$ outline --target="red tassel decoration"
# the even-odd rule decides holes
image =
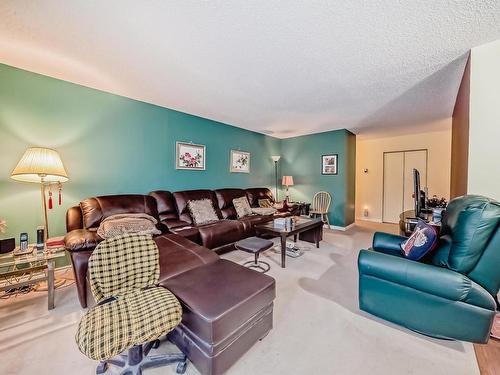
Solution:
[[[60,207],[62,203],[62,185],[59,181],[58,186],[58,203]]]
[[[51,209],[53,208],[52,196],[52,192],[50,190],[49,193],[49,197],[48,204],[48,208]]]

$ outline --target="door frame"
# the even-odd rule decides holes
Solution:
[[[418,149],[413,149],[393,151],[384,151],[382,156],[383,160],[383,164],[382,185],[382,198],[381,196],[382,204],[382,223],[395,224],[393,223],[384,221],[385,201],[384,202],[385,190],[385,173],[386,175],[385,166],[385,154],[398,153],[403,153],[403,175],[404,177],[405,164],[405,160],[404,153],[407,152],[425,151],[426,155],[426,163],[425,161],[426,167],[425,175],[426,181],[426,186],[428,186],[428,155],[429,153],[427,148],[422,148]],[[403,177],[403,193],[405,189],[405,182]],[[404,211],[404,195],[403,198],[402,205]]]

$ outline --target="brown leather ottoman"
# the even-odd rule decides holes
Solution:
[[[273,301],[275,297],[275,280],[268,276],[251,270],[227,260],[219,260],[213,263],[190,270],[160,283],[171,291],[181,302],[183,309],[183,316],[181,324],[169,334],[169,338],[183,351],[203,375],[214,375],[224,373],[248,350],[271,330],[273,322]]]

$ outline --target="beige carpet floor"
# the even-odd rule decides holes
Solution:
[[[269,274],[277,279],[277,288],[274,315],[274,328],[264,340],[255,344],[230,370],[227,374],[280,374],[384,374],[449,374],[460,375],[479,374],[472,344],[432,339],[396,326],[359,311],[357,301],[357,255],[360,248],[369,247],[374,228],[356,226],[345,232],[326,230],[320,250],[306,242],[298,242],[304,249],[304,256],[295,259],[287,258],[287,269],[279,268],[279,254],[270,249],[263,257],[273,266]],[[83,313],[79,306],[74,285],[56,291],[56,308],[49,313],[45,294],[38,291],[0,302],[0,374],[73,374],[93,374],[96,364],[78,352],[74,339],[77,322]],[[251,259],[246,253],[235,251],[224,256],[238,263]],[[174,374],[174,367],[147,370],[145,374]],[[158,350],[163,352],[176,349],[167,343]],[[193,366],[189,364],[187,374],[199,374]]]

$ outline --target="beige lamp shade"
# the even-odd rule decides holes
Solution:
[[[278,155],[275,155],[271,156],[271,157],[273,161],[274,162],[278,162],[280,160],[280,156]]]
[[[282,179],[282,185],[287,186],[293,186],[294,184],[293,180],[293,176],[283,176]]]
[[[64,182],[68,181],[67,173],[60,157],[57,151],[47,148],[33,147],[27,149],[22,157],[14,169],[11,174],[11,178],[18,181],[38,183],[45,182],[51,183],[58,182]]]

